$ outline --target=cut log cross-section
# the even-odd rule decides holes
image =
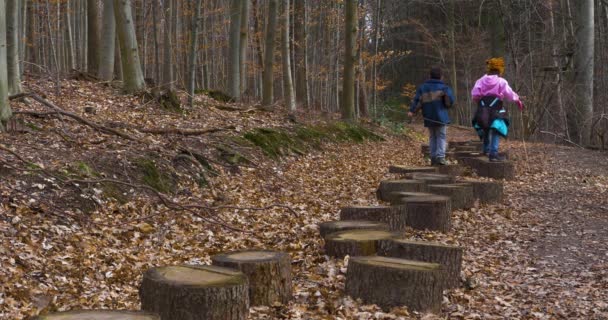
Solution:
[[[211,257],[213,265],[229,268],[237,269],[244,273],[248,278],[249,282],[249,292],[250,306],[270,306],[277,302],[284,304],[288,303],[292,296],[292,288],[291,259],[289,254],[281,252],[264,250],[249,250],[215,255]]]
[[[497,203],[503,200],[503,183],[499,181],[474,181],[464,180],[460,182],[466,183],[472,185],[474,198],[479,200],[480,203],[484,204]]]
[[[462,261],[463,247],[447,245],[435,242],[418,241],[402,239],[379,240],[378,249],[378,255],[404,259],[442,264],[446,271],[446,277],[445,281],[446,288],[453,288],[460,286],[460,276]]]
[[[139,292],[142,309],[160,315],[162,319],[181,320],[239,320],[247,318],[249,307],[248,284],[247,275],[237,270],[214,266],[168,266],[149,269],[144,275]]]
[[[390,202],[391,206],[403,206],[405,203],[407,199],[414,197],[421,197],[432,196],[434,195],[430,193],[414,192],[396,192],[392,194],[392,198]],[[400,210],[405,210],[406,214],[408,212],[403,208]]]
[[[390,166],[389,167],[389,173],[400,174],[414,173],[418,172],[425,173],[437,173],[437,167],[412,167],[396,165],[392,165]]]
[[[405,199],[405,205],[408,216],[407,225],[415,229],[424,230],[429,230],[445,232],[449,231],[451,224],[451,202],[449,197],[444,196],[432,195],[433,196],[417,197],[413,197]]]
[[[346,207],[341,209],[340,214],[340,220],[353,220],[374,221],[386,223],[391,230],[405,230],[407,221],[407,215],[405,208],[386,206],[355,206],[351,207]]]
[[[379,240],[394,238],[398,236],[398,234],[392,232],[379,230],[351,230],[347,231],[343,231],[327,235],[325,238],[325,250],[327,255],[335,257],[342,258],[347,255],[354,256],[362,256],[375,255],[377,251],[377,244]]]
[[[319,224],[319,231],[322,238],[324,238],[328,235],[337,232],[351,230],[389,230],[389,226],[385,223],[374,221],[361,221],[349,220],[347,221],[332,221],[326,222]]]
[[[486,158],[480,157],[475,158],[468,158],[464,159],[465,164],[471,167],[479,176],[497,179],[513,180],[515,177],[515,170],[514,165],[511,161],[491,162]]]
[[[440,174],[418,173],[409,173],[411,174],[406,174],[406,178],[415,180],[422,181],[427,184],[447,184],[455,182],[455,178],[446,174]],[[426,190],[406,190],[411,191],[426,192]]]
[[[431,185],[428,186],[429,192],[438,195],[446,196],[450,198],[451,202],[451,206],[453,210],[459,210],[473,208],[475,199],[473,193],[473,189],[472,185],[464,183],[453,183],[455,184]]]
[[[397,192],[426,192],[426,182],[419,180],[401,179],[399,180],[387,180],[381,181],[379,188],[377,190],[377,195],[378,199],[383,201],[390,202],[392,199],[392,193]]]
[[[34,320],[162,320],[159,316],[151,313],[131,311],[94,310],[83,310],[81,311],[74,311],[64,312],[42,315],[34,318]]]
[[[345,290],[347,294],[356,299],[360,298],[365,303],[378,305],[386,310],[399,306],[405,306],[414,311],[436,313],[440,311],[446,273],[440,264],[385,257],[371,256],[369,257],[352,257],[349,262],[346,278]]]
[[[466,173],[467,169],[465,166],[458,164],[447,164],[449,165],[444,165],[437,167],[439,173],[451,176],[462,176]]]

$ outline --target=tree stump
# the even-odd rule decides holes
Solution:
[[[211,256],[212,265],[240,270],[248,277],[249,283],[249,296],[250,306],[272,306],[276,301],[286,305],[292,298],[292,287],[291,258],[288,253],[266,250],[251,250],[247,251],[239,251]]]
[[[377,191],[377,196],[379,200],[383,201],[390,202],[392,198],[392,193],[397,192],[426,192],[426,185],[424,181],[419,180],[405,179],[399,180],[387,180],[381,181],[380,185]]]
[[[426,230],[424,229],[446,232],[450,229],[451,223],[451,205],[450,198],[445,196],[431,195],[433,196],[417,197],[413,197],[405,199],[405,205],[408,216],[407,225],[415,229]]]
[[[340,214],[340,220],[353,220],[374,221],[386,223],[389,226],[390,230],[405,230],[406,226],[407,215],[404,208],[385,206],[378,206],[374,207],[366,206],[355,206],[351,207],[346,207],[341,209]]]
[[[459,182],[470,184],[473,189],[473,194],[474,198],[479,200],[479,202],[483,204],[498,203],[502,201],[503,197],[503,191],[504,187],[502,182],[496,181],[475,181],[463,180]]]
[[[481,148],[477,146],[467,145],[460,145],[462,146],[457,146],[454,148],[456,152],[480,152],[481,150]]]
[[[465,183],[453,183],[455,184],[433,185],[428,185],[429,192],[438,195],[446,196],[450,198],[452,210],[468,209],[473,207],[475,199],[473,193],[473,189],[472,185]]]
[[[449,175],[443,174],[416,173],[411,173],[406,175],[407,179],[412,179],[422,181],[427,184],[446,184],[453,183],[455,179]],[[402,191],[422,192],[426,192],[426,188],[425,190],[404,190]]]
[[[465,174],[466,169],[465,167],[459,164],[447,164],[449,165],[444,165],[436,167],[437,168],[439,173],[442,174],[448,175],[453,177],[457,176],[461,176]]]
[[[352,220],[348,221],[332,221],[326,222],[319,224],[319,231],[322,238],[324,238],[328,235],[337,232],[351,230],[389,230],[389,226],[385,223],[380,222],[376,221],[355,221]]]
[[[213,266],[167,266],[149,269],[144,275],[139,292],[142,309],[160,315],[162,319],[181,320],[241,320],[247,318],[249,307],[248,284],[247,276],[241,272],[237,270]]]
[[[479,176],[497,179],[513,180],[515,176],[514,164],[510,161],[492,162],[487,159],[482,157],[476,158],[467,158],[465,163],[473,169]]]
[[[412,167],[396,165],[392,165],[390,166],[389,167],[389,173],[400,174],[404,174],[417,172],[430,173],[437,173],[437,167]]]
[[[396,192],[392,194],[393,196],[390,202],[391,206],[403,206],[408,198],[417,197],[421,197],[430,196],[434,195],[430,193],[414,192]]]
[[[82,310],[80,311],[73,311],[56,313],[38,316],[33,319],[35,320],[162,320],[159,316],[151,313],[131,311],[96,310]]]
[[[460,276],[462,261],[463,247],[452,246],[434,242],[419,241],[402,239],[379,240],[378,249],[378,255],[404,259],[433,263],[437,263],[443,266],[446,271],[446,277],[445,282],[446,288],[454,288],[460,286]]]
[[[394,307],[406,305],[411,311],[440,313],[446,274],[441,264],[416,261],[387,257],[370,256],[368,257],[352,257],[349,262],[346,278],[345,292],[355,299],[359,298],[368,304],[376,304],[386,310]]]
[[[473,158],[480,157],[482,156],[481,152],[476,152],[462,151],[456,152],[454,152],[454,158],[459,161],[463,162],[465,158]]]
[[[349,230],[330,234],[325,237],[325,251],[327,255],[335,257],[342,258],[347,255],[354,256],[360,256],[375,255],[377,251],[377,242],[380,240],[393,238],[398,236],[398,234],[389,231],[377,230]]]

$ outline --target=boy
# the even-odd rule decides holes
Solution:
[[[424,126],[428,128],[429,132],[429,142],[431,161],[431,165],[446,165],[445,156],[446,146],[447,126],[450,122],[450,120],[447,109],[453,106],[455,100],[453,94],[452,89],[442,81],[441,69],[437,67],[433,67],[430,71],[430,78],[417,89],[416,94],[410,108],[408,115],[412,118],[416,112],[421,109],[424,119]]]
[[[478,107],[473,121],[473,125],[483,142],[483,153],[488,155],[490,161],[502,161],[505,159],[498,154],[499,142],[500,136],[506,137],[508,133],[509,122],[507,113],[503,106],[503,100],[505,100],[517,103],[519,110],[523,111],[523,105],[517,93],[513,91],[506,80],[501,77],[505,69],[505,64],[503,58],[492,58],[486,61],[487,70],[487,74],[477,80],[471,92],[473,100],[477,103]]]

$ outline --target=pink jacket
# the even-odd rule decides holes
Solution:
[[[475,101],[479,101],[482,97],[487,96],[494,96],[498,97],[502,100],[508,100],[506,101],[516,102],[520,101],[519,95],[513,91],[506,80],[502,78],[497,75],[485,75],[478,80],[473,88],[471,93],[472,97]]]

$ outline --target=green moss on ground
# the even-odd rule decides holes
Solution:
[[[158,191],[163,193],[167,193],[173,188],[173,184],[172,180],[169,175],[161,171],[161,169],[157,166],[153,160],[146,158],[135,159],[135,163],[142,175],[142,180],[143,184],[147,185],[152,188]]]

